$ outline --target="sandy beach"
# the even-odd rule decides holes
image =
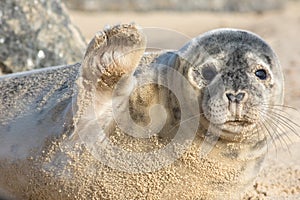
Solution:
[[[74,24],[77,25],[87,40],[88,42],[98,30],[102,30],[103,26],[121,23],[135,22],[149,32],[148,42],[150,47],[165,48],[178,48],[187,40],[211,29],[228,27],[245,29],[253,32],[259,35],[263,38],[273,47],[281,62],[285,77],[285,105],[296,109],[300,110],[300,82],[299,78],[300,72],[300,2],[291,2],[282,10],[259,13],[226,13],[192,12],[151,12],[145,13],[123,12],[120,13],[110,12],[99,13],[95,12],[87,13],[76,11],[70,11],[71,19]],[[300,199],[300,138],[290,130],[286,130],[283,134],[280,143],[279,141],[274,145],[270,144],[268,154],[263,171],[259,175],[255,184],[246,195],[245,199]],[[290,108],[285,109],[289,114],[289,119],[296,124],[300,124],[300,116],[299,111],[295,111]],[[300,134],[298,127],[295,133]]]

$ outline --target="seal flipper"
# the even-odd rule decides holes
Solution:
[[[81,74],[85,83],[96,84],[96,90],[112,90],[122,76],[133,72],[138,65],[145,51],[146,41],[145,35],[133,24],[123,24],[114,26],[98,33],[90,43],[88,47],[82,64]]]
[[[122,93],[133,83],[127,78],[121,78],[124,77],[131,77],[135,69],[138,65],[144,53],[146,45],[146,37],[134,24],[123,24],[114,26],[98,33],[89,44],[83,62],[82,61],[80,76],[76,82],[78,89],[78,93],[73,99],[73,123],[75,127],[75,131],[79,134],[90,133],[95,125],[98,127],[100,132],[108,128],[113,120],[112,111],[112,99],[117,85],[119,81],[122,81],[122,88],[118,88],[118,96],[122,96]],[[89,127],[85,125],[89,123]]]

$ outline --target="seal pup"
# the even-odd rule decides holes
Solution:
[[[274,124],[282,119],[276,120],[276,106],[282,105],[283,91],[283,77],[277,57],[269,46],[259,37],[247,31],[230,29],[218,29],[196,37],[179,50],[145,53],[146,38],[136,26],[125,24],[106,28],[103,32],[98,33],[90,43],[82,63],[78,64],[11,75],[2,77],[0,81],[1,94],[0,143],[0,193],[8,199],[225,199],[240,199],[243,192],[251,184],[258,173],[267,150],[267,141],[277,131]],[[152,107],[157,104],[162,105],[163,111],[159,108]],[[142,128],[147,126],[148,133]],[[143,81],[150,84],[139,84]],[[158,151],[166,148],[169,151]],[[269,112],[275,115],[270,117]]]

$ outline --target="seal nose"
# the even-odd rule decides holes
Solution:
[[[244,100],[245,96],[246,96],[245,92],[232,93],[230,92],[225,94],[227,95],[226,96],[230,102],[239,103],[243,100]]]

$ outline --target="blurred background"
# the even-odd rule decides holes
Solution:
[[[141,12],[157,10],[187,11],[221,11],[230,12],[234,11],[243,12],[251,11],[262,12],[266,10],[277,9],[281,8],[286,2],[286,0],[221,0],[184,0],[186,1],[178,0],[153,0],[149,1],[145,0],[65,0],[66,3],[70,8],[78,10],[101,11],[137,11]]]

